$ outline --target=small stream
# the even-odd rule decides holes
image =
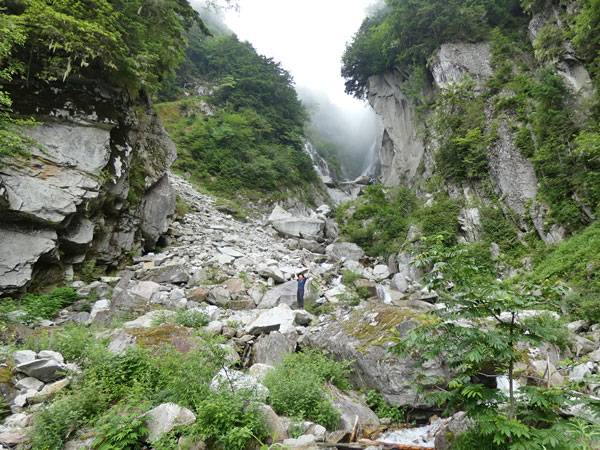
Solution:
[[[411,428],[401,429],[394,431],[385,433],[376,441],[386,444],[391,444],[413,446],[428,448],[434,448],[435,435],[447,424],[450,419],[437,419],[429,425]]]

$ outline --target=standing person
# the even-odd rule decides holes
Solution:
[[[304,302],[304,290],[306,282],[309,278],[305,278],[303,274],[298,274],[297,277],[297,282],[298,286],[297,293],[297,301],[298,309],[303,310]]]

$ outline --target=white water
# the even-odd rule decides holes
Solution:
[[[374,139],[372,144],[365,159],[365,168],[362,173],[361,177],[365,176],[370,178],[376,176],[379,170],[378,163],[378,152],[380,144],[379,136],[376,136]]]
[[[427,426],[403,429],[387,433],[378,438],[378,442],[389,444],[409,445],[434,448],[435,436],[450,419],[439,419]]]
[[[328,164],[318,153],[312,144],[307,140],[305,143],[305,150],[311,158],[314,167],[318,174],[323,178],[327,177],[331,180],[331,172],[330,168]]]

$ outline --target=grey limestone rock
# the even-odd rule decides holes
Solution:
[[[146,424],[149,432],[148,437],[151,440],[157,439],[161,434],[166,433],[179,426],[188,425],[196,421],[195,415],[188,409],[180,406],[174,403],[164,403],[149,411],[144,415],[146,418]]]
[[[492,76],[493,71],[490,65],[490,59],[492,55],[491,49],[489,43],[485,42],[479,43],[446,43],[442,45],[429,64],[436,86],[441,89],[448,87],[451,83],[458,83],[467,73],[473,78],[480,82]]]
[[[57,380],[61,375],[60,371],[64,370],[64,366],[53,359],[45,358],[43,359],[37,359],[33,361],[27,362],[17,365],[16,370],[36,379],[46,382]]]
[[[328,396],[330,397],[335,408],[341,410],[341,417],[338,425],[338,429],[343,430],[352,430],[357,416],[358,422],[360,426],[369,425],[379,425],[379,418],[365,403],[363,399],[354,391],[344,392],[332,385],[328,385],[327,390]]]
[[[357,245],[353,243],[349,242],[338,242],[328,245],[326,248],[326,254],[337,259],[344,260],[350,260],[357,261],[361,259],[365,254],[363,250]]]
[[[275,331],[265,336],[260,337],[253,347],[254,351],[254,356],[253,360],[255,364],[264,364],[272,366],[282,361],[285,356],[294,352],[296,348],[297,339],[293,336],[284,335],[279,332]]]
[[[178,265],[170,265],[164,266],[150,270],[149,272],[142,276],[142,280],[146,280],[153,281],[157,283],[167,283],[176,284],[187,283],[190,278],[188,271],[184,266]]]
[[[0,247],[2,250],[0,257],[0,292],[11,292],[22,288],[31,280],[34,264],[42,257],[46,257],[50,256],[55,259],[57,235],[54,230],[36,229],[32,229],[22,228],[18,230],[12,229],[0,228]]]

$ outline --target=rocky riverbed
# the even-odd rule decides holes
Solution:
[[[48,329],[72,322],[98,329],[97,337],[109,340],[108,350],[118,354],[133,346],[146,346],[156,342],[167,343],[184,352],[194,345],[194,330],[173,325],[164,320],[180,311],[198,311],[209,316],[207,331],[227,338],[228,365],[212,381],[216,387],[224,378],[240,387],[250,387],[265,397],[260,377],[286,355],[303,348],[323,348],[337,360],[354,360],[351,380],[355,387],[379,392],[387,402],[408,407],[408,420],[424,420],[434,414],[412,390],[414,383],[413,360],[385,353],[392,342],[392,332],[404,333],[419,324],[419,314],[442,306],[435,304],[436,294],[423,288],[406,252],[386,262],[368,259],[357,245],[335,241],[338,233],[325,205],[302,216],[277,207],[270,215],[238,221],[222,210],[213,198],[199,193],[180,176],[170,175],[171,183],[192,212],[172,223],[167,233],[166,247],[160,252],[133,257],[131,264],[111,277],[102,277],[90,283],[75,280],[71,284],[84,299],[59,313],[58,317],[37,324]],[[0,368],[0,389],[12,412],[0,426],[0,449],[25,448],[34,414],[68,385],[79,369],[56,352],[13,351],[4,347],[0,360],[12,362]],[[278,416],[265,404],[269,427],[290,448],[314,449],[319,441],[343,442],[357,423],[360,430],[383,430],[390,422],[381,420],[365,405],[361,393],[330,390],[335,407],[343,412],[337,429],[332,434],[316,423],[304,422],[301,438],[291,440],[291,420]],[[599,371],[600,349],[600,329],[583,323],[571,323],[572,358],[586,354],[586,361],[559,370],[553,365],[564,356],[553,346],[526,350],[532,355],[522,373],[549,385],[560,384],[566,377],[574,382]],[[173,404],[164,404],[149,412],[148,426],[153,437],[179,424],[195,420],[191,412]],[[292,278],[299,273],[308,274],[307,301],[328,312],[317,316],[296,308],[296,281]],[[421,370],[441,381],[452,376],[442,361],[430,361]],[[398,441],[404,445],[430,445],[435,436],[424,438],[412,430],[408,435],[412,442]],[[72,450],[90,448],[91,439],[72,441],[65,447]],[[353,283],[342,283],[349,272],[355,273]],[[365,298],[356,297],[358,287],[369,293]],[[32,333],[25,326],[14,333]]]

